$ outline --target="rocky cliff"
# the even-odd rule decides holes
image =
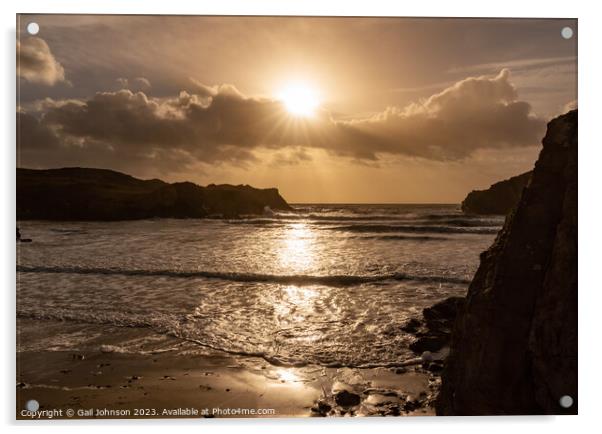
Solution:
[[[469,288],[465,305],[459,312],[453,327],[450,353],[442,377],[442,387],[436,406],[438,415],[536,414],[577,414],[577,113],[576,109],[549,122],[543,146],[531,179],[516,208],[509,217],[493,245],[481,255],[481,263]],[[560,397],[570,395],[575,402],[569,409],[559,405]]]
[[[469,193],[461,205],[462,211],[472,214],[492,214],[507,215],[515,207],[519,200],[523,190],[531,177],[532,171],[530,171],[492,185],[486,190],[476,190]]]
[[[17,169],[17,219],[66,220],[127,220],[160,217],[187,218],[197,218],[210,216],[235,217],[244,214],[262,214],[266,205],[274,210],[290,210],[291,208],[279,194],[277,189],[258,189],[245,185],[211,185],[203,187],[187,182],[169,184],[159,180],[142,180],[117,172],[109,170],[84,168],[65,168],[45,170]]]

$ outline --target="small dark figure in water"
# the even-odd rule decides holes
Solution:
[[[16,231],[16,240],[19,241],[21,240],[21,236],[19,228],[17,226]]]

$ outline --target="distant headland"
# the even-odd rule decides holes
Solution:
[[[18,220],[89,220],[104,221],[131,220],[151,218],[234,218],[247,214],[263,214],[266,209],[277,210],[290,210],[291,208],[275,188],[259,189],[246,185],[210,185],[203,187],[190,182],[168,183],[158,179],[143,180],[115,171],[103,169],[74,167],[57,169],[40,170],[17,168],[16,176],[16,212]]]
[[[471,214],[491,214],[506,215],[511,212],[519,201],[521,197],[523,190],[531,178],[532,171],[495,183],[485,190],[477,190],[470,192],[461,204],[462,211]]]

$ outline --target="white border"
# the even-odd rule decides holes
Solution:
[[[391,431],[410,430],[439,430],[451,433],[483,432],[502,433],[528,427],[530,431],[543,429],[550,433],[564,433],[601,426],[597,417],[600,393],[598,389],[601,357],[600,344],[600,305],[602,287],[599,276],[601,211],[601,190],[602,138],[602,112],[597,108],[601,99],[600,82],[602,75],[599,48],[602,24],[599,9],[593,1],[561,1],[529,2],[522,0],[506,0],[499,2],[460,0],[449,1],[323,0],[218,0],[211,2],[174,0],[148,1],[104,0],[73,1],[65,0],[21,0],[12,4],[2,3],[2,68],[3,101],[0,105],[3,138],[2,151],[2,239],[3,313],[2,378],[1,409],[3,422],[12,430],[18,425],[27,432],[36,429],[66,432],[86,430],[92,432],[139,427],[150,432],[159,432],[174,424],[178,430],[279,433],[304,432],[311,430],[327,430],[332,433],[374,429]],[[579,232],[580,310],[579,417],[514,417],[381,419],[359,420],[285,420],[263,421],[251,420],[155,421],[139,422],[107,421],[31,423],[14,423],[15,360],[14,291],[15,268],[14,227],[15,206],[14,202],[15,134],[15,13],[80,13],[290,15],[407,16],[522,17],[579,18],[579,59],[580,153],[579,165],[580,187]]]
[[[142,3],[135,1],[112,0],[79,2],[67,0],[56,0],[49,2],[34,0],[21,0],[17,6],[19,12],[42,13],[109,13],[132,14],[167,14],[264,15],[324,15],[347,16],[439,16],[462,17],[488,17],[495,16],[508,17],[575,18],[584,5],[577,1],[570,3],[550,0],[545,5],[517,0],[508,0],[485,5],[481,1],[457,0],[452,2],[444,1],[423,0],[419,2],[395,2],[384,0],[361,1],[353,0],[307,0],[303,1],[261,0],[222,0],[213,2],[176,0],[172,1],[146,1]]]

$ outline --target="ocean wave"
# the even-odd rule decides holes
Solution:
[[[17,265],[17,272],[28,273],[92,274],[130,276],[157,276],[179,278],[204,278],[225,280],[239,282],[258,282],[290,284],[301,286],[306,285],[347,286],[386,281],[417,281],[431,283],[469,284],[471,280],[452,276],[419,276],[402,273],[394,273],[378,275],[285,275],[207,271],[154,270],[133,270],[109,268],[88,268],[72,266],[62,267],[38,266],[31,266]]]
[[[371,232],[375,233],[382,232],[395,232],[418,233],[450,233],[473,234],[496,234],[500,228],[496,227],[467,227],[445,226],[425,225],[427,226],[417,225],[381,225],[369,224],[363,225],[360,224],[356,225],[352,225],[336,226],[327,228],[331,230],[350,232]]]
[[[315,214],[312,213],[308,214],[299,214],[295,217],[291,217],[294,219],[302,219],[318,221],[393,221],[423,221],[422,216],[413,213],[401,214],[366,214],[344,215],[333,215]],[[454,215],[453,218],[464,217],[461,215]],[[287,219],[291,218],[289,215],[281,217]],[[431,220],[427,218],[426,220]]]
[[[502,227],[502,223],[494,220],[472,219],[464,219],[432,220],[396,218],[390,219],[382,219],[381,216],[370,218],[340,217],[325,217],[317,219],[309,216],[297,219],[270,218],[254,218],[230,220],[225,221],[232,225],[248,225],[268,227],[276,227],[301,223],[314,226],[318,229],[329,229],[354,232],[411,232],[426,233],[430,232],[441,233],[465,233],[484,234],[497,233]]]
[[[363,240],[394,240],[417,241],[449,241],[454,239],[448,237],[434,236],[422,236],[400,235],[362,235],[360,236],[353,236],[350,238],[356,239]]]
[[[434,221],[430,220],[424,221],[419,220],[415,221],[415,222],[425,226],[440,226],[469,227],[496,227],[499,229],[501,229],[503,222],[493,220],[479,219],[451,218],[453,219],[443,219]]]
[[[150,329],[156,333],[170,336],[187,341],[208,349],[238,356],[262,358],[272,365],[279,366],[306,366],[310,361],[293,359],[286,357],[279,357],[264,351],[256,351],[222,347],[211,344],[195,336],[199,331],[187,327],[189,315],[146,315],[115,311],[111,312],[97,312],[93,310],[77,311],[52,307],[21,308],[17,310],[17,318],[41,320],[66,321],[80,323],[104,325],[119,327]],[[120,348],[120,352],[132,352],[127,349]]]
[[[270,217],[268,218],[253,218],[235,219],[231,219],[225,220],[226,223],[231,224],[238,224],[259,225],[277,225],[282,223],[286,223],[288,221],[292,223],[298,220],[286,220]]]
[[[203,331],[196,328],[189,315],[161,315],[114,311],[108,312],[99,312],[93,309],[75,311],[51,306],[36,306],[31,308],[21,307],[16,313],[18,318],[38,320],[64,321],[87,324],[93,324],[117,327],[147,329],[155,333],[173,337],[199,346],[203,348],[236,356],[260,358],[274,366],[291,367],[298,367],[313,365],[335,368],[347,367],[352,368],[399,367],[416,363],[414,358],[376,362],[361,358],[346,360],[338,358],[339,350],[329,354],[307,354],[303,356],[241,347],[231,340],[225,340],[220,343],[213,342],[210,336],[203,334]],[[114,352],[144,354],[156,354],[157,351],[142,352],[122,346],[102,345],[99,351],[104,352],[110,351]],[[177,346],[157,352],[177,351]]]
[[[429,220],[442,220],[462,217],[467,218],[479,218],[481,217],[475,214],[465,214],[461,212],[457,212],[455,213],[447,213],[427,214],[423,214],[422,217]]]
[[[378,215],[366,217],[367,216],[337,216],[319,215],[307,214],[307,215],[258,217],[251,217],[236,219],[229,219],[225,221],[230,224],[267,225],[296,224],[300,222],[312,224],[333,224],[347,222],[362,222],[385,221],[395,222],[404,221],[408,221],[409,217],[401,216],[390,216]]]
[[[489,218],[459,214],[433,215],[399,214],[377,214],[341,215],[337,214],[333,215],[325,214],[304,213],[294,214],[286,213],[288,214],[278,214],[267,216],[247,216],[236,219],[228,219],[227,222],[232,223],[249,223],[280,222],[304,220],[332,222],[342,221],[407,221],[426,224],[474,225],[489,226],[501,226],[503,223],[503,219]]]
[[[87,234],[88,232],[89,231],[83,229],[69,228],[50,228],[49,230],[52,232],[69,235],[80,234]]]

